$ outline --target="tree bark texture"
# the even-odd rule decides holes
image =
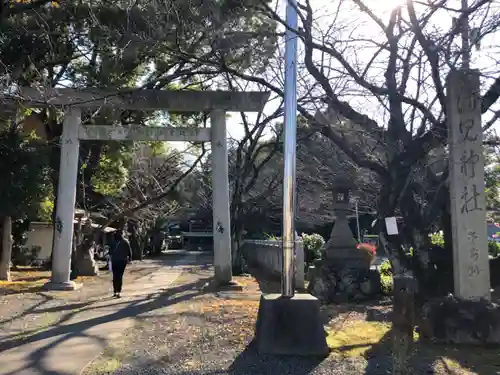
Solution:
[[[394,279],[393,304],[393,319],[392,330],[393,352],[393,375],[411,375],[411,370],[409,367],[409,361],[411,357],[413,346],[413,335],[415,323],[415,304],[414,300],[416,289],[416,281],[413,277],[404,275],[404,276],[396,275]]]
[[[12,238],[12,218],[9,216],[4,216],[2,219],[2,249],[0,261],[0,280],[5,280],[10,281],[10,268],[12,252],[12,247],[13,243]]]

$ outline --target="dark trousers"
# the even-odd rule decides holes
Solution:
[[[115,293],[121,293],[122,289],[123,279],[124,272],[127,264],[127,262],[122,260],[114,260],[116,261],[112,261],[113,283],[114,294]]]

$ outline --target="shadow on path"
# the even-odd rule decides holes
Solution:
[[[295,375],[305,375],[309,374],[318,366],[323,362],[324,358],[320,357],[298,357],[282,356],[262,355],[258,353],[255,341],[252,341],[247,347],[235,360],[229,368],[227,373],[236,375],[251,374],[276,374],[292,373]]]
[[[178,370],[165,368],[165,365],[157,361],[153,361],[148,364],[142,364],[141,369],[148,367],[154,369],[151,374],[169,373],[177,375],[270,375],[310,375],[326,358],[280,356],[266,355],[262,355],[258,353],[255,342],[253,341],[239,354],[228,368],[210,368],[202,368],[206,366],[203,364],[201,369]],[[136,375],[143,372],[138,368],[134,367],[129,369],[121,369],[119,374],[126,375]]]
[[[198,279],[194,282],[171,288],[164,288],[141,296],[131,301],[120,302],[106,305],[102,299],[93,303],[80,303],[53,308],[66,310],[73,308],[57,324],[41,332],[33,332],[31,336],[19,337],[3,340],[0,344],[0,357],[4,357],[7,350],[22,346],[26,347],[25,363],[22,369],[6,373],[3,375],[14,375],[23,370],[33,369],[36,373],[46,375],[50,374],[57,375],[65,375],[64,373],[51,371],[47,369],[43,362],[49,352],[63,346],[69,340],[76,338],[87,338],[94,341],[103,349],[107,344],[107,340],[101,337],[97,337],[87,332],[90,328],[128,318],[137,318],[142,314],[182,302],[203,294],[202,287],[208,279]],[[92,310],[109,308],[113,311],[85,319],[85,313],[92,314]],[[30,350],[29,346],[33,343],[36,348],[38,342],[49,339],[54,339],[40,347]],[[73,317],[76,322],[70,322]]]

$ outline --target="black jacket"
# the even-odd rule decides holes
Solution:
[[[127,261],[128,259],[132,260],[132,254],[131,247],[128,240],[127,240],[123,238],[122,239],[116,242],[111,250],[110,254],[111,256],[111,261]]]

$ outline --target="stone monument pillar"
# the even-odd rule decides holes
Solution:
[[[431,340],[435,343],[479,345],[490,345],[500,343],[500,305],[490,302],[490,286],[489,259],[487,241],[485,189],[484,180],[484,160],[482,140],[481,108],[479,71],[464,69],[450,71],[447,82],[447,114],[450,181],[450,198],[453,254],[454,296],[439,297],[429,301],[422,307],[422,315],[420,321],[420,337],[424,340]]]
[[[448,111],[447,115],[450,158],[450,189],[453,249],[454,289],[456,297],[463,299],[471,299],[490,298],[490,286],[489,261],[486,222],[486,209],[484,171],[484,157],[483,153],[479,71],[466,69],[451,72],[448,78]]]

